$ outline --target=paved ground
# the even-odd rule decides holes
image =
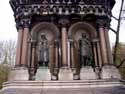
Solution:
[[[3,93],[8,94],[125,94],[125,87],[119,86],[121,87],[110,87],[96,88],[88,88],[84,89],[86,88],[82,89],[84,88],[80,89],[31,89],[33,88],[29,89],[11,89],[13,88],[6,90],[4,90]]]

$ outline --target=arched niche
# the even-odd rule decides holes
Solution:
[[[48,41],[49,49],[48,47],[49,53],[49,68],[51,69],[51,73],[52,71],[55,60],[55,52],[54,48],[55,44],[54,46],[55,40],[58,40],[59,36],[59,30],[57,26],[55,24],[47,22],[42,22],[37,24],[31,29],[31,33],[30,37],[31,41],[35,41],[35,45],[36,43],[35,48],[35,53],[31,52],[31,53],[36,55],[33,56],[32,54],[31,59],[32,61],[32,58],[36,57],[34,61],[35,62],[30,61],[36,65],[38,65],[38,60],[37,62],[38,58],[37,60],[38,56],[38,44],[40,41],[41,37],[41,33],[44,33],[45,34]],[[31,45],[31,49],[34,49],[32,47]]]
[[[74,66],[79,70],[77,70],[78,74],[80,70],[79,71],[80,67],[81,67],[79,61],[80,63],[80,55],[79,48],[80,50],[79,45],[79,40],[80,40],[82,36],[81,37],[82,33],[86,33],[88,38],[90,42],[90,44],[93,40],[93,39],[97,38],[97,32],[95,28],[90,24],[86,22],[78,22],[72,25],[71,26],[69,29],[68,33],[69,39],[73,40],[74,44],[74,49],[72,54],[74,54],[75,55],[73,59],[74,62],[75,60],[74,64],[75,62]]]

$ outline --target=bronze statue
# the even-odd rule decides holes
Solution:
[[[49,53],[48,49],[49,51],[48,46],[48,41],[44,33],[42,33],[41,36],[41,40],[38,45],[39,45],[38,48],[38,60],[39,66],[48,66],[49,58]]]
[[[79,41],[79,47],[80,59],[80,63],[81,67],[82,65],[86,66],[90,66],[92,61],[92,49],[91,44],[87,37],[86,33],[82,33],[81,36],[82,37]]]

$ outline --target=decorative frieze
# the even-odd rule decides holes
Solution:
[[[99,16],[106,16],[110,17],[111,13],[111,9],[114,3],[113,0],[107,1],[109,0],[90,0],[92,1],[88,0],[11,0],[10,2],[12,9],[13,9],[15,18],[17,19],[27,16],[31,16],[35,14],[38,15],[46,15],[50,14],[49,15],[53,14],[62,15],[78,14],[82,15],[93,14]]]

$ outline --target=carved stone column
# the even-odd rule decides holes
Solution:
[[[35,80],[35,69],[36,71],[35,67],[36,68],[35,64],[36,66],[35,62],[36,64],[36,41],[35,40],[31,40],[31,58],[30,71],[30,80]]]
[[[62,27],[61,33],[62,35],[62,66],[67,66],[68,65],[67,62],[67,32],[66,27]]]
[[[113,65],[111,64],[113,64],[113,59],[111,50],[109,38],[108,32],[108,30],[109,32],[108,27],[103,28],[105,29],[105,38],[106,42],[107,52],[109,64]]]
[[[54,60],[53,69],[53,73],[50,75],[52,75],[51,79],[54,80],[58,80],[58,73],[59,69],[58,71],[59,65],[59,42],[60,41],[56,40],[54,42]]]
[[[101,20],[99,23],[100,27],[99,28],[99,33],[100,39],[101,49],[102,57],[103,65],[102,69],[101,74],[102,79],[110,79],[115,78],[120,79],[121,77],[118,70],[115,66],[111,65],[112,59],[110,51],[110,48],[108,35],[108,31],[104,28],[106,24],[106,20]]]
[[[96,45],[97,47],[96,43],[97,45],[96,40],[91,41],[93,42],[93,47],[94,57],[93,55],[95,64],[95,65],[93,66],[98,67],[97,56],[97,54]]]
[[[94,56],[95,60],[94,58],[95,64],[95,71],[98,79],[100,79],[100,71],[102,63],[101,54],[99,42],[99,39],[97,38],[95,39],[93,39],[93,46]]]
[[[99,67],[101,68],[103,63],[102,62],[101,49],[99,41],[97,43],[97,49],[98,57]]]
[[[29,28],[27,23],[30,23],[26,21],[30,21],[28,20],[24,20],[24,19],[20,21],[21,25],[25,28],[23,29],[19,29],[18,44],[17,49],[16,64],[19,64],[19,67],[15,67],[15,69],[11,71],[9,76],[9,80],[21,80],[19,81],[24,80],[29,80],[29,74],[27,66],[27,62],[28,52],[28,40],[29,32]]]
[[[74,44],[73,40],[70,40],[70,44],[71,48],[70,46],[71,50],[71,55],[70,53],[71,59],[70,58],[71,63],[71,68],[74,69],[75,67],[75,61],[74,48]]]
[[[99,23],[99,36],[100,40],[101,52],[102,57],[103,65],[107,65],[108,64],[107,51],[106,43],[105,39],[105,35],[104,24],[103,20],[99,20],[98,25]]]
[[[22,51],[21,64],[23,66],[27,66],[27,62],[28,48],[28,42],[29,32],[29,28],[28,27],[24,27],[23,36],[23,40]]]
[[[22,45],[23,35],[23,28],[21,26],[18,30],[18,36],[17,45],[16,54],[16,58],[15,63],[16,61],[15,66],[20,66],[21,64],[21,59],[22,51],[21,53],[22,49]]]
[[[62,48],[61,46],[62,52],[62,66],[59,71],[59,80],[73,80],[73,74],[71,69],[68,65],[68,51],[67,47],[68,49],[67,42],[68,39],[67,38],[68,33],[67,35],[67,27],[66,26],[68,22],[68,19],[64,18],[61,18],[63,19],[59,19],[61,20],[59,21],[62,27],[61,28],[61,40],[62,44],[61,42],[62,46],[61,44]]]

